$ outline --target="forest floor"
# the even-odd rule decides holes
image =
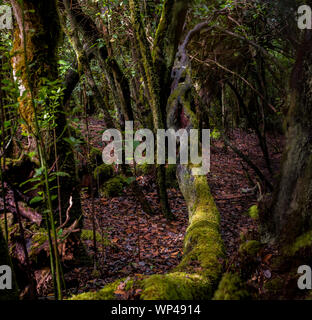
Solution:
[[[142,211],[140,205],[135,199],[131,190],[125,188],[123,196],[110,199],[98,198],[94,199],[94,207],[99,235],[97,258],[97,271],[92,267],[78,267],[66,274],[65,278],[69,284],[67,294],[74,294],[98,290],[108,283],[120,278],[124,278],[137,274],[144,274],[148,275],[167,272],[179,264],[183,253],[183,240],[188,223],[187,207],[180,191],[175,189],[168,189],[170,205],[177,220],[169,222],[160,215],[155,184],[150,176],[140,177],[136,178],[142,187],[148,200],[156,212],[155,216],[149,216]],[[251,190],[256,184],[257,180],[254,174],[231,149],[225,147],[221,139],[212,140],[211,157],[211,171],[208,175],[209,184],[221,216],[221,232],[228,257],[237,256],[241,234],[257,232],[257,223],[246,214],[249,208],[256,203],[260,194],[258,189]],[[251,132],[247,133],[242,130],[236,129],[228,133],[232,143],[251,159],[266,175],[271,181],[255,134]],[[283,142],[281,137],[268,136],[268,144],[274,173],[278,172]],[[83,193],[82,200],[84,216],[84,229],[92,230],[92,202],[89,196]],[[99,148],[103,148],[101,141],[102,123],[97,120],[90,120],[89,126],[90,134],[93,138],[92,145]],[[91,255],[93,254],[91,240],[86,240],[85,243]],[[266,258],[272,256],[267,249],[264,253]],[[253,280],[258,281],[258,276]],[[262,273],[266,272],[265,267]]]
[[[125,188],[122,196],[112,198],[94,197],[94,204],[86,191],[82,191],[82,206],[84,217],[84,230],[89,230],[87,239],[82,240],[89,255],[93,258],[92,224],[93,208],[94,208],[97,237],[96,269],[91,258],[88,264],[77,261],[76,267],[65,271],[65,277],[67,288],[65,296],[90,291],[96,291],[119,278],[142,274],[146,275],[166,273],[178,265],[183,254],[183,241],[188,223],[188,216],[186,204],[180,191],[174,188],[168,189],[169,202],[176,220],[169,222],[160,214],[159,203],[155,185],[152,175],[137,176],[138,182],[144,191],[145,195],[156,214],[152,216],[143,212],[130,187]],[[241,241],[241,234],[257,233],[257,223],[246,214],[249,208],[256,203],[262,191],[255,187],[257,180],[254,172],[230,149],[225,147],[222,139],[211,139],[211,170],[207,177],[211,191],[221,216],[221,233],[223,238],[227,256],[230,261],[238,261],[238,251]],[[273,184],[267,169],[257,138],[253,132],[247,132],[240,129],[236,129],[228,132],[231,142],[235,146],[251,159]],[[260,266],[252,278],[252,285],[259,290],[260,295],[266,277],[270,277],[268,262],[274,253],[272,248],[267,248],[261,252]],[[279,136],[268,135],[267,140],[274,174],[278,173],[283,145],[283,139]],[[103,147],[101,139],[103,130],[103,122],[95,119],[89,119],[90,143],[101,150]],[[41,296],[53,299],[53,291],[51,278],[41,284],[39,291]]]

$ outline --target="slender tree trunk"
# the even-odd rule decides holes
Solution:
[[[161,109],[161,92],[159,75],[156,73],[152,58],[152,56],[145,32],[138,1],[131,0],[130,5],[133,27],[134,27],[141,54],[146,75],[149,94],[151,99],[150,104],[152,111],[154,128],[155,132],[159,129],[164,129],[165,125],[163,113]],[[156,165],[156,173],[158,190],[162,212],[167,219],[172,219],[173,215],[170,209],[166,187],[166,178],[164,165]]]

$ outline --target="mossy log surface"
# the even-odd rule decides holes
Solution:
[[[223,276],[218,288],[214,295],[214,300],[244,300],[250,298],[250,296],[248,292],[246,287],[237,273],[225,273]]]

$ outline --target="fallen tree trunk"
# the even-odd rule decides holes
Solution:
[[[21,216],[40,226],[42,221],[42,216],[37,212],[33,209],[29,207],[24,203],[22,202],[18,202],[19,209]],[[9,200],[8,203],[8,210],[12,212],[16,213],[16,210],[14,202],[11,200]]]

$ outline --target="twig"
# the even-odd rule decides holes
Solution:
[[[59,230],[63,228],[68,222],[70,218],[69,213],[73,205],[72,196],[70,196],[69,202],[69,206],[66,211],[66,219],[64,223],[60,226],[59,226],[57,230]]]

